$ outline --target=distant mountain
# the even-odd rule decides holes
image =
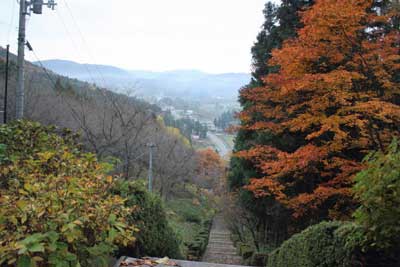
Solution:
[[[180,97],[186,99],[195,99],[199,100],[204,99],[236,99],[238,95],[238,90],[250,81],[250,75],[246,73],[235,73],[211,74],[195,70],[176,70],[172,71],[158,72],[135,70],[126,70],[116,67],[104,65],[80,64],[75,62],[62,60],[48,60],[41,62],[45,67],[59,74],[73,78],[108,87],[121,92],[129,92],[142,97],[151,97],[155,98],[168,97]]]

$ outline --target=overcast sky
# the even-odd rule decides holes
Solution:
[[[29,19],[27,29],[27,39],[31,43],[40,59],[65,59],[80,62],[112,65],[131,70],[154,70],[197,69],[213,73],[232,72],[249,72],[251,61],[250,49],[263,21],[262,9],[267,0],[57,0],[58,4],[55,12],[45,8],[43,15],[32,15]],[[12,51],[16,51],[17,26],[18,22],[18,5],[16,0],[0,0],[0,46],[11,43]],[[31,53],[27,51],[27,59],[35,60]]]

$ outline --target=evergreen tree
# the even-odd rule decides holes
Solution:
[[[271,67],[267,64],[271,57],[271,53],[273,49],[280,48],[286,39],[296,37],[297,30],[302,27],[300,20],[299,12],[313,4],[313,0],[283,0],[279,7],[270,2],[267,2],[263,11],[265,19],[264,23],[251,50],[253,58],[253,64],[252,79],[249,85],[241,89],[239,100],[244,111],[251,110],[254,104],[243,96],[256,88],[264,85],[263,78],[268,75],[278,71],[278,67]],[[278,246],[281,242],[287,238],[288,213],[285,208],[272,200],[266,199],[256,199],[251,192],[242,189],[242,187],[248,184],[250,178],[261,177],[262,173],[257,173],[256,169],[253,163],[245,159],[233,157],[230,164],[229,182],[231,190],[239,190],[240,194],[240,200],[245,209],[252,213],[257,223],[256,227],[258,232],[254,242],[257,248],[263,245]],[[272,143],[277,143],[284,147],[290,147],[291,143],[291,138],[286,138],[276,139],[266,131],[262,133],[246,129],[240,129],[235,141],[234,152],[243,150],[247,150],[259,144],[264,145]],[[251,119],[255,122],[260,121],[259,114],[254,112]]]

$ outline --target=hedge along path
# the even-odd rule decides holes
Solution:
[[[209,242],[205,253],[203,257],[203,262],[207,262],[221,264],[226,264],[227,267],[241,265],[242,261],[242,257],[237,254],[237,251],[231,239],[230,238],[231,234],[226,223],[222,214],[219,214],[214,218],[212,228],[210,233]]]

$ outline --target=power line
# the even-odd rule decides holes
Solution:
[[[80,51],[80,50],[77,44],[72,37],[72,35],[68,29],[68,28],[65,22],[60,13],[56,10],[58,17],[62,24],[67,35],[75,50],[77,54],[81,54]],[[95,79],[93,74],[86,64],[82,64],[84,68],[88,74],[90,79],[92,80],[93,84],[96,84],[96,79]]]
[[[69,106],[69,104],[62,96],[62,90],[59,90],[57,93],[57,82],[53,80],[52,76],[50,74],[46,68],[44,66],[42,62],[33,49],[29,50],[32,52],[34,56],[36,61],[44,72],[47,79],[53,87],[55,92],[56,97],[61,99],[63,101]],[[58,104],[55,102],[50,109],[53,110],[53,108]]]
[[[37,55],[33,49],[31,50],[30,50],[33,54],[35,58],[36,62],[38,62],[40,66],[44,72],[47,77],[47,79],[51,82],[53,86],[56,86],[56,83],[51,76],[48,71],[44,66],[42,62]],[[59,96],[58,94],[57,96]]]
[[[54,91],[56,92],[56,97],[61,99],[68,107],[70,110],[73,117],[79,122],[82,122],[80,121],[78,112],[74,109],[67,99],[63,97],[62,92],[63,94],[63,90],[59,90],[59,92],[58,93],[56,89],[57,83],[58,82],[54,81],[54,80],[48,71],[44,66],[42,62],[33,49],[29,50],[32,52],[36,60],[37,61],[44,72],[45,74],[45,76],[48,80],[54,87]],[[58,104],[55,102],[50,109],[51,110]]]
[[[97,72],[104,85],[103,88],[99,87],[98,88],[100,92],[105,98],[105,99],[110,101],[113,106],[116,110],[119,110],[119,108],[113,100],[105,93],[106,89],[105,90],[106,84],[106,80],[99,69],[98,70],[98,66],[94,64],[93,66],[94,68]],[[93,61],[93,56],[91,55],[90,50],[84,37],[84,36],[81,31],[69,6],[65,0],[63,0],[71,17],[84,44],[86,44],[86,48],[88,52],[89,57],[91,57]],[[57,12],[58,16],[59,17],[70,40],[74,45],[76,50],[79,51],[78,47],[75,42],[66,25],[59,12]],[[87,70],[89,74],[92,78],[92,80],[94,80],[90,70],[86,64],[84,64],[85,69]],[[96,84],[96,82],[93,83]]]
[[[91,52],[90,47],[87,42],[85,37],[81,30],[73,13],[71,8],[66,0],[62,0],[65,5],[68,12],[78,32],[83,44],[85,47],[90,58],[93,62],[97,62],[96,59]],[[101,79],[103,83],[104,87],[106,87],[107,83],[102,72],[95,63],[93,66],[97,73]]]
[[[71,18],[79,34],[91,60],[92,60],[95,62],[93,55],[91,52],[82,32],[80,29],[79,24],[78,26],[77,21],[74,16],[67,2],[68,1],[63,0],[64,3]],[[103,84],[106,85],[105,79],[104,78],[102,74],[99,70],[95,63],[94,65],[93,65],[97,72],[97,73],[102,80]]]
[[[11,31],[14,25],[13,26],[14,22],[15,14],[16,1],[17,0],[13,1],[12,10],[12,14],[10,24],[8,30],[8,32],[7,43],[11,43],[10,42]]]

